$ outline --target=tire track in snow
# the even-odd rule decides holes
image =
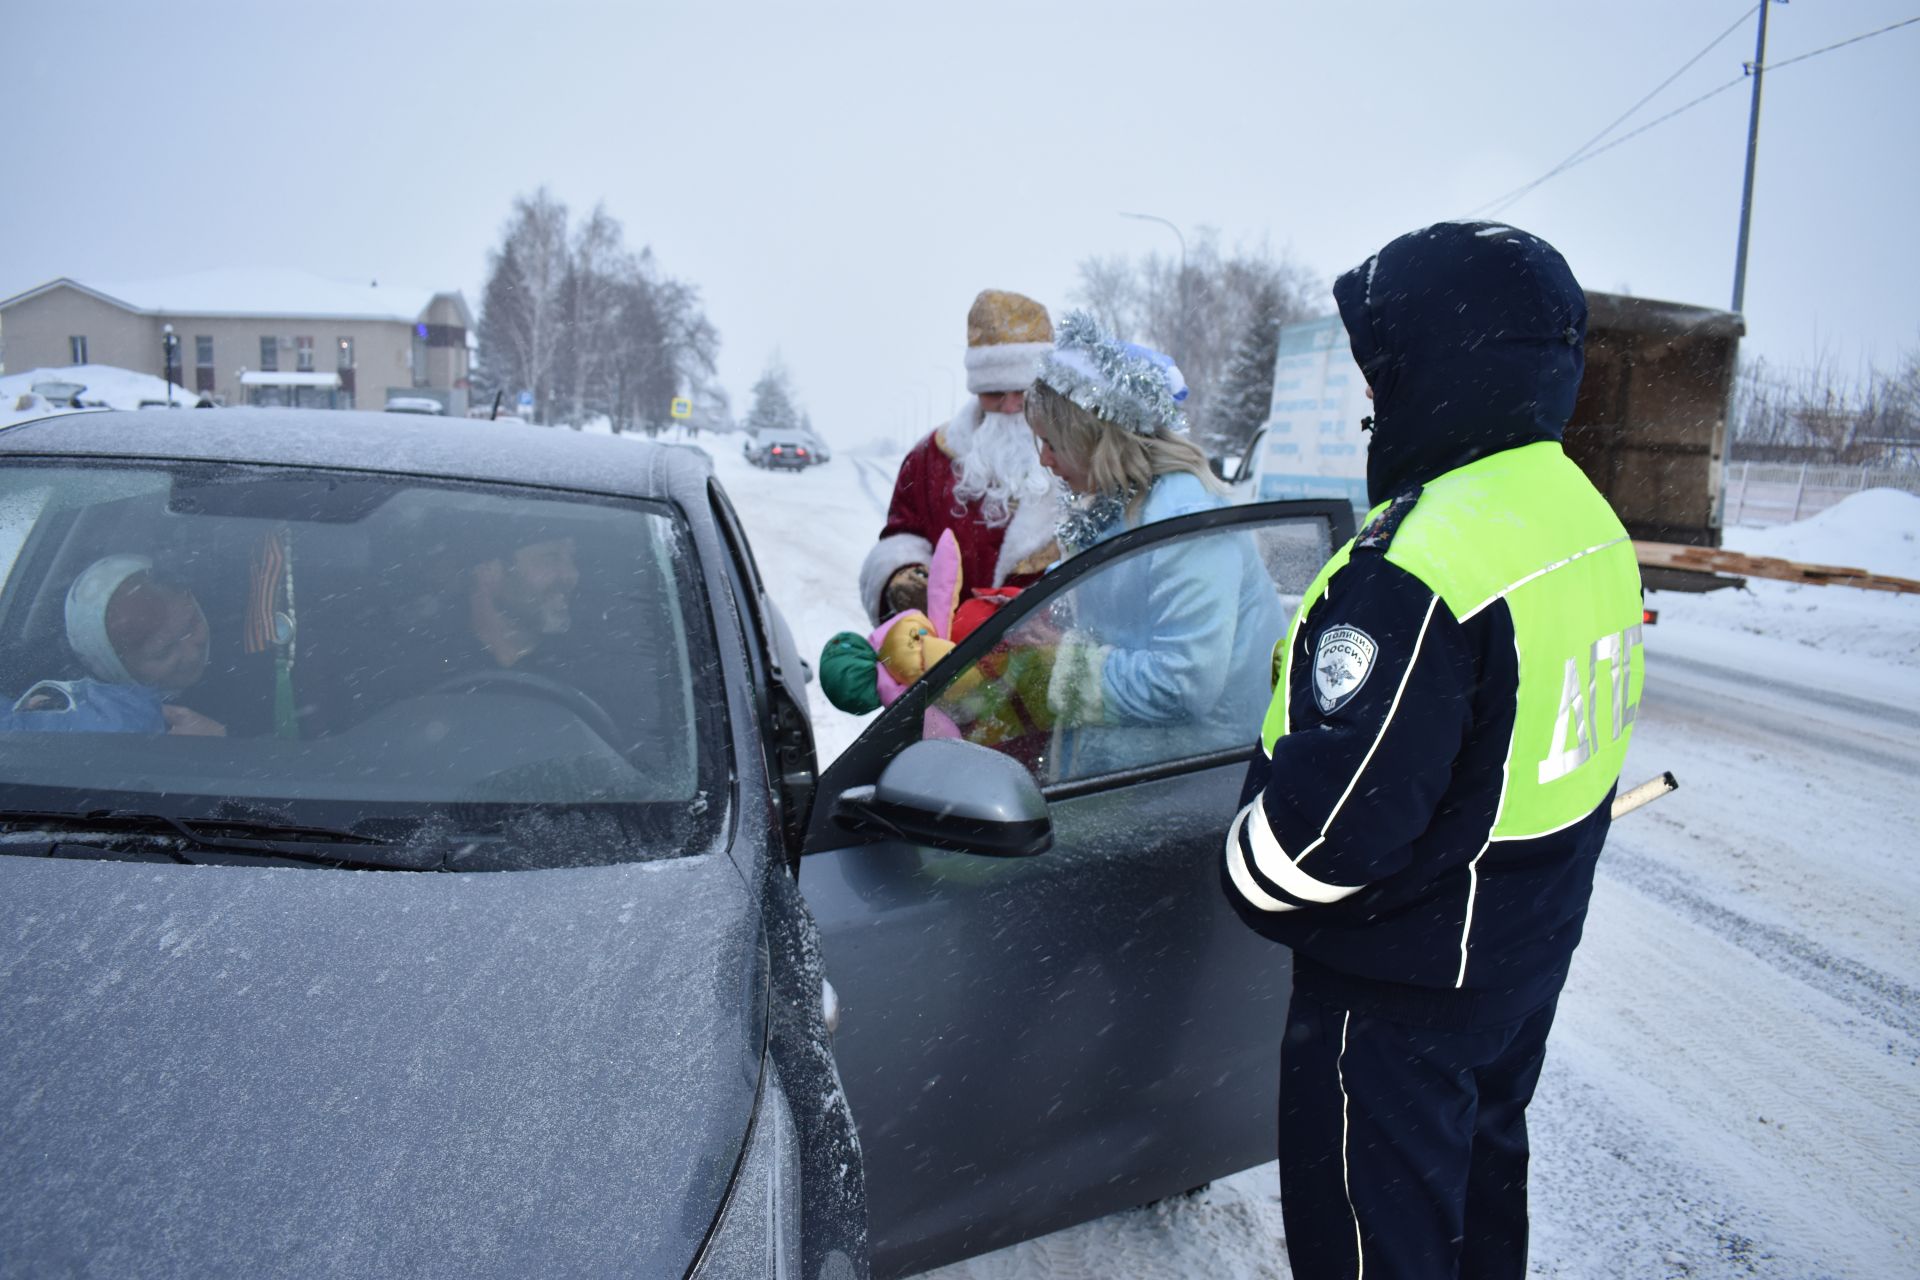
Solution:
[[[877,463],[863,458],[855,459],[858,478],[871,506],[884,517],[890,504],[890,497],[894,481]],[[880,485],[880,489],[875,488],[876,482]],[[882,497],[882,492],[889,496]]]
[[[1825,989],[1790,980],[1771,962],[1668,903],[1609,875],[1597,883],[1587,932],[1576,955],[1549,1054],[1599,1090],[1606,1110],[1627,1122],[1678,1174],[1672,1190],[1738,1209],[1725,1230],[1759,1250],[1819,1258],[1821,1275],[1869,1278],[1914,1273],[1913,1187],[1920,1184],[1920,1120],[1911,1105],[1918,1064],[1911,1044],[1897,1045]],[[1684,1274],[1744,1275],[1752,1272],[1714,1267]],[[1543,1105],[1555,1105],[1543,1079]]]
[[[1920,991],[1867,965],[1836,954],[1810,938],[1789,929],[1752,919],[1714,900],[1684,876],[1650,858],[1614,845],[1610,845],[1599,863],[1600,872],[1629,889],[1656,900],[1746,952],[1895,1031],[1920,1041]]]
[[[1697,676],[1703,676],[1730,687],[1736,700],[1751,701],[1739,695],[1761,692],[1808,704],[1819,710],[1850,712],[1870,720],[1920,731],[1920,712],[1771,677],[1757,682],[1750,674],[1705,661],[1660,651],[1650,661],[1650,672],[1656,675],[1668,669],[1675,669]]]
[[[1782,755],[1806,754],[1848,759],[1907,777],[1911,774],[1914,757],[1913,745],[1871,731],[1849,732],[1846,727],[1829,722],[1829,727],[1842,732],[1820,732],[1805,719],[1783,722],[1780,713],[1761,704],[1743,700],[1731,689],[1687,682],[1683,679],[1661,678],[1658,668],[1650,668],[1641,706],[1643,715],[1672,717],[1711,732],[1749,737],[1761,733],[1777,738],[1783,747]],[[1870,708],[1894,719],[1903,714],[1894,708]],[[1840,706],[1837,694],[1835,702],[1819,704],[1830,711]],[[1694,664],[1707,670],[1719,671],[1704,664]],[[1869,736],[1884,745],[1869,744]]]

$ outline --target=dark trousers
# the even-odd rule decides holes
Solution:
[[[1294,1280],[1431,1280],[1517,1280],[1525,1274],[1528,1227],[1526,1109],[1537,1082],[1556,1005],[1552,1001],[1517,1023],[1484,1030],[1434,1030],[1322,1004],[1295,992],[1290,1005],[1281,1063],[1279,1158],[1287,1250]]]

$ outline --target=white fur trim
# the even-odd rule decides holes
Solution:
[[[883,616],[883,595],[886,582],[900,569],[913,564],[928,565],[931,561],[934,546],[926,539],[912,533],[897,533],[880,539],[868,553],[861,567],[859,585],[861,600],[873,625],[877,625]]]
[[[1023,391],[1033,383],[1042,357],[1054,348],[1050,342],[1030,342],[968,347],[965,356],[968,390],[976,394],[1017,391]]]
[[[1044,549],[1055,540],[1057,526],[1063,514],[1056,490],[1050,489],[1042,495],[1021,495],[1006,527],[994,570],[994,586],[1004,585],[1013,570],[1023,561]]]

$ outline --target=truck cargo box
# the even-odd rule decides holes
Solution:
[[[1710,308],[1590,291],[1585,373],[1565,438],[1566,452],[1608,498],[1634,540],[1705,547],[1720,546],[1722,478],[1729,402],[1743,321],[1740,315]],[[1330,315],[1284,327],[1280,333],[1273,398],[1267,422],[1227,472],[1237,501],[1317,497],[1345,498],[1364,512],[1366,441],[1359,422],[1371,409],[1340,318]],[[1643,574],[1648,586],[1699,587],[1702,575],[1649,566]]]

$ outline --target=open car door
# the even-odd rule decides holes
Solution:
[[[1072,558],[1009,603],[875,720],[821,778],[800,872],[843,1014],[834,1049],[863,1144],[876,1276],[910,1273],[1178,1192],[1273,1158],[1279,1045],[1289,984],[1287,953],[1243,927],[1219,887],[1222,849],[1270,694],[1271,653],[1312,577],[1352,530],[1349,505],[1317,500],[1227,507],[1138,528]]]

